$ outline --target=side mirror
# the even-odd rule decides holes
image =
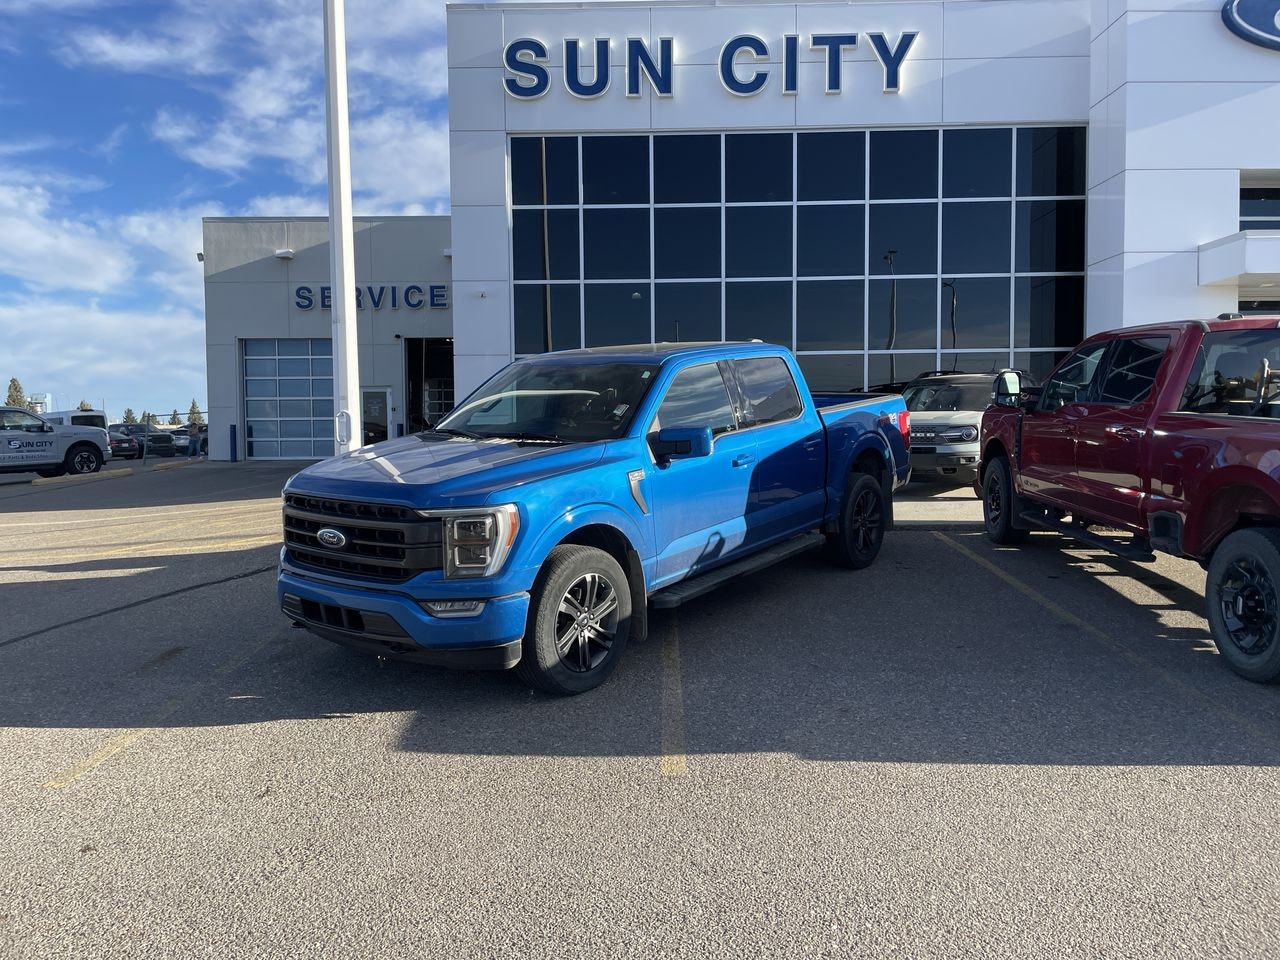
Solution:
[[[1005,371],[998,375],[995,382],[995,403],[1000,406],[1012,407],[1017,406],[1022,392],[1020,373],[1013,371]]]
[[[52,433],[56,431],[53,426],[49,424],[44,424],[41,432],[48,433]]]
[[[712,447],[712,431],[710,427],[696,428],[687,428],[682,427],[661,429],[657,435],[649,437],[649,445],[657,462],[666,462],[672,460],[705,457],[710,455]]]

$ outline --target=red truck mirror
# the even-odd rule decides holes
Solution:
[[[1004,371],[997,376],[995,383],[995,404],[1002,406],[1017,406],[1019,402],[1019,397],[1022,391],[1020,374],[1015,371]]]

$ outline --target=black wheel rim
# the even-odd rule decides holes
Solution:
[[[873,490],[865,489],[855,497],[850,513],[849,531],[853,549],[858,553],[867,553],[875,548],[883,517],[878,496]]]
[[[1003,498],[998,475],[993,474],[987,485],[985,502],[987,523],[993,527],[998,526],[1001,520],[1003,507]]]
[[[1248,656],[1262,655],[1274,642],[1280,608],[1274,583],[1265,566],[1254,557],[1241,557],[1231,562],[1223,574],[1220,589],[1220,607],[1228,638],[1239,651]]]
[[[586,573],[579,577],[566,591],[557,609],[555,635],[557,651],[561,662],[573,672],[586,673],[598,667],[609,654],[616,636],[619,606],[616,588],[605,576],[595,573]]]
[[[95,464],[95,459],[92,453],[85,451],[77,453],[73,460],[73,468],[76,473],[89,473],[93,471]]]

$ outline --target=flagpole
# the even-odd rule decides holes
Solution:
[[[342,454],[363,445],[362,414],[359,399],[359,364],[354,267],[354,249],[350,165],[344,0],[324,0],[324,16],[329,221],[332,301],[331,312],[336,453]]]

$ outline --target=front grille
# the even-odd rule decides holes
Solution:
[[[307,623],[375,637],[409,638],[407,634],[395,619],[386,614],[353,609],[337,605],[323,603],[286,594],[282,606],[283,611],[293,619]]]
[[[443,564],[442,523],[439,518],[423,518],[414,510],[401,506],[341,500],[296,494],[285,494],[283,511],[285,543],[293,563],[316,570],[390,582],[403,582],[424,571],[441,569]],[[347,540],[341,548],[331,548],[321,544],[316,534],[325,527],[339,531]]]

